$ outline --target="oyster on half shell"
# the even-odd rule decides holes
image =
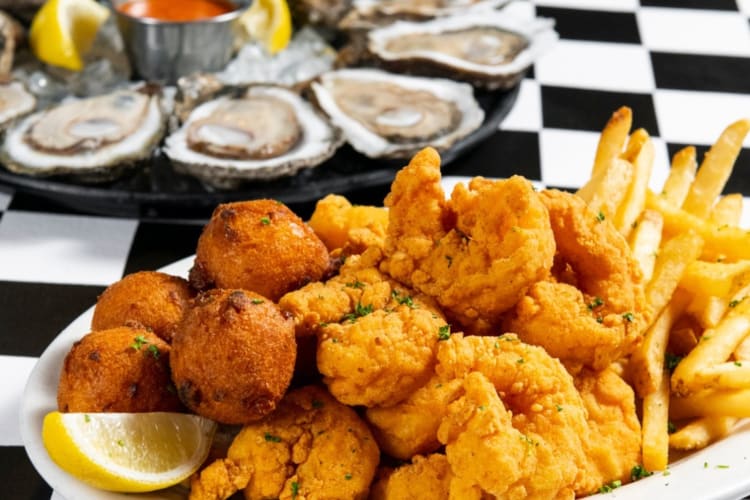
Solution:
[[[317,103],[343,132],[348,142],[358,151],[372,158],[404,158],[412,155],[422,148],[429,145],[442,150],[446,149],[479,127],[484,120],[484,112],[475,100],[472,86],[447,80],[404,76],[371,69],[342,69],[322,75],[312,86]]]
[[[252,86],[240,97],[224,96],[204,102],[191,111],[181,128],[166,138],[164,150],[177,170],[198,177],[208,184],[218,187],[233,187],[247,179],[268,179],[293,174],[303,168],[314,167],[332,156],[343,141],[339,132],[333,127],[296,93],[286,88],[270,86]]]
[[[415,74],[445,77],[467,81],[475,85],[493,89],[506,89],[515,85],[534,61],[558,39],[553,19],[537,18],[524,18],[501,11],[493,11],[440,18],[423,23],[399,22],[367,32],[367,51],[386,68]]]
[[[47,175],[70,174],[87,181],[104,181],[113,179],[126,168],[149,156],[162,136],[165,121],[158,97],[135,90],[121,90],[108,94],[84,99],[67,101],[49,109],[31,115],[8,130],[2,152],[5,165],[14,172],[32,175]]]
[[[406,20],[421,21],[438,17],[456,15],[462,13],[484,11],[495,9],[507,4],[510,0],[354,0],[350,10],[339,23],[340,28],[347,30],[371,29],[380,26],[384,26],[398,20]]]
[[[11,121],[17,118],[33,111],[36,105],[36,99],[25,87],[22,83],[15,81],[0,84],[0,130],[6,128]]]

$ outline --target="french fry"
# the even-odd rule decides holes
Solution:
[[[741,282],[746,274],[750,273],[750,260],[742,260],[732,263],[697,261],[690,263],[682,276],[679,286],[695,294],[705,294],[721,297],[728,296],[736,286],[737,283]]]
[[[689,423],[669,436],[669,442],[670,448],[688,451],[704,448],[709,444],[717,440],[722,438],[731,432],[738,419],[734,417],[718,416],[711,416],[709,417],[701,417]]]
[[[715,328],[719,323],[728,309],[730,300],[729,298],[707,295],[702,293],[695,295],[686,310],[699,324],[704,329]]]
[[[677,152],[674,156],[669,174],[663,186],[662,195],[669,204],[675,207],[681,207],[690,189],[690,187],[695,177],[697,167],[696,154],[696,149],[692,146],[688,146]]]
[[[576,194],[584,199],[592,210],[597,213],[601,211],[607,219],[612,219],[625,196],[630,182],[633,176],[633,166],[628,162],[620,158],[614,158],[609,167],[596,177],[592,177]]]
[[[598,177],[609,168],[613,160],[621,155],[632,125],[632,112],[630,108],[626,107],[622,107],[615,111],[605,126],[601,134],[597,148],[591,177]]]
[[[750,418],[750,388],[734,390],[718,390],[708,389],[683,397],[672,397],[669,411],[671,419],[676,420],[695,417],[708,416],[721,416],[741,418]]]
[[[678,289],[668,304],[661,312],[656,320],[646,332],[642,343],[632,356],[629,366],[632,381],[638,395],[643,398],[647,395],[656,391],[661,384],[661,379],[664,373],[664,363],[669,334],[675,322],[683,312],[691,297],[685,292]]]
[[[638,129],[631,135],[631,141],[636,143],[632,152],[630,148],[626,152],[626,157],[631,163],[633,167],[633,174],[624,197],[614,217],[614,224],[620,233],[627,238],[633,228],[633,224],[644,209],[648,184],[654,160],[654,148],[653,143],[644,129]]]
[[[634,257],[639,264],[643,275],[643,281],[646,283],[651,280],[653,273],[656,258],[662,237],[663,219],[659,212],[652,210],[644,210],[641,214],[634,229],[630,235],[630,246]]]
[[[705,388],[706,378],[701,375],[702,372],[727,361],[737,347],[744,339],[750,330],[750,315],[744,314],[733,314],[729,313],[715,328],[705,331],[696,347],[686,356],[679,363],[673,373],[671,381],[672,390],[679,395],[685,395],[691,392],[699,391]],[[746,383],[750,387],[750,378]]]
[[[664,219],[664,233],[669,234],[677,234],[693,230],[697,232],[704,240],[703,252],[701,258],[705,260],[714,261],[718,259],[725,259],[729,261],[746,259],[750,259],[750,232],[733,226],[716,226],[712,223],[669,204],[666,199],[649,191],[647,195],[647,208],[659,211]]]
[[[735,226],[739,226],[743,209],[743,196],[737,192],[720,197],[712,209],[710,216],[711,221],[720,227],[724,225]]]
[[[740,361],[750,361],[750,335],[749,335],[738,345],[733,354],[734,359]]]
[[[702,368],[693,374],[692,383],[705,389],[717,388],[718,389],[741,389],[750,387],[750,362],[732,361],[725,362]]]
[[[652,278],[647,285],[645,290],[646,302],[649,307],[649,316],[655,318],[668,303],[678,284],[685,270],[691,262],[697,259],[701,252],[703,241],[696,233],[690,231],[676,236],[665,242],[657,255]]]
[[[702,218],[707,218],[716,200],[721,193],[731,173],[737,157],[742,147],[742,143],[750,128],[750,120],[744,119],[735,122],[725,129],[719,138],[706,154],[688,194],[682,207],[687,212]]]
[[[651,471],[666,469],[668,461],[669,441],[668,429],[670,396],[668,376],[664,374],[661,378],[661,382],[656,391],[646,395],[643,399],[642,434],[642,455],[644,468]]]

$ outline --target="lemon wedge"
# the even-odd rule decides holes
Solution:
[[[80,480],[103,490],[126,492],[142,492],[158,490],[178,483],[191,475],[207,457],[216,427],[214,421],[195,415],[162,412],[148,413],[62,413],[55,411],[46,415],[43,423],[42,434],[43,442],[51,458],[63,469]]]
[[[291,39],[292,25],[290,11],[286,0],[255,0],[239,20],[250,38],[261,42],[271,54],[275,54],[286,47]]]
[[[89,49],[100,26],[105,22],[109,15],[109,9],[93,0],[48,0],[39,10],[33,19],[30,30],[29,39],[32,50],[36,57],[46,63],[76,71],[80,71],[83,67],[83,56]]]

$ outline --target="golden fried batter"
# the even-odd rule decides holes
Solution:
[[[399,467],[376,482],[373,486],[370,500],[449,500],[449,489],[452,473],[449,464],[444,454],[433,454],[426,457],[419,455],[414,456],[411,463]]]
[[[370,246],[382,246],[384,242],[388,223],[388,213],[384,208],[371,206],[353,205],[343,196],[331,194],[318,201],[309,221],[311,227],[326,245],[329,251],[342,248],[345,254],[357,254],[361,253]]]
[[[272,200],[254,200],[219,205],[214,211],[210,220],[204,228],[197,245],[195,263],[190,272],[190,282],[196,289],[205,290],[213,287],[222,288],[239,288],[254,291],[276,302],[285,293],[322,278],[329,268],[329,256],[326,247],[310,227],[282,203]]]
[[[486,333],[499,323],[500,314],[512,307],[533,283],[547,276],[552,265],[555,248],[554,239],[546,209],[531,185],[526,179],[516,176],[498,182],[475,177],[467,186],[457,185],[449,201],[445,201],[440,182],[440,158],[435,150],[426,148],[413,157],[409,165],[398,173],[385,203],[389,210],[389,223],[385,249],[386,258],[381,265],[382,270],[399,281],[434,298],[467,332]]]
[[[129,322],[136,322],[151,330],[167,342],[171,342],[174,331],[189,303],[195,294],[185,279],[163,273],[150,271],[142,271],[127,275],[107,288],[98,299],[93,313],[92,330],[102,330],[122,326]]]
[[[169,366],[170,346],[153,333],[143,328],[126,326],[91,332],[75,343],[66,356],[60,377],[57,396],[58,408],[60,412],[132,412],[179,411],[183,409],[170,378]]]
[[[647,322],[645,317],[646,311],[641,272],[626,242],[611,223],[589,209],[585,202],[575,195],[554,190],[541,192],[541,198],[548,209],[557,247],[555,270],[562,283],[542,282],[535,284],[505,321],[504,328],[519,334],[522,340],[545,348],[551,354],[570,364],[582,364],[600,371],[624,355],[629,354],[640,342],[643,329]]]
[[[581,495],[594,493],[603,485],[619,479],[623,484],[630,481],[631,468],[641,462],[641,428],[636,412],[634,390],[610,367],[598,373],[585,369],[575,376],[575,384],[580,393],[587,411],[587,422],[589,429],[584,441],[586,453],[589,458],[589,465],[585,477],[576,488],[576,493]]]
[[[284,317],[276,305],[266,298],[249,291],[216,289],[199,295],[185,315],[173,339],[171,365],[173,379],[181,399],[195,413],[226,424],[243,424],[258,420],[273,411],[289,385],[294,370],[296,350],[293,322]]]
[[[367,426],[352,409],[339,403],[320,387],[307,386],[287,393],[275,412],[259,422],[245,426],[235,439],[228,452],[228,460],[254,472],[244,491],[247,500],[276,498],[285,500],[294,499],[320,500],[327,499],[365,499],[379,461],[379,451]]]
[[[342,403],[368,406],[396,404],[425,383],[431,375],[440,331],[447,328],[444,318],[426,297],[414,294],[371,267],[361,267],[375,259],[369,250],[364,256],[351,256],[342,268],[340,274],[325,283],[313,283],[282,298],[279,303],[282,310],[294,318],[300,335],[311,331],[318,334],[317,365],[331,393]]]

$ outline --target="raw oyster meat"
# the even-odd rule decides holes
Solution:
[[[133,90],[122,90],[110,94],[78,100],[71,100],[29,116],[8,130],[3,149],[3,159],[7,168],[20,174],[41,175],[72,174],[83,180],[94,181],[110,180],[118,176],[124,169],[149,156],[162,136],[165,121],[158,96]]]
[[[36,105],[36,100],[34,96],[28,92],[22,83],[15,81],[10,81],[12,82],[0,84],[0,130],[4,129],[11,121],[17,118],[33,111]]]
[[[490,10],[506,5],[510,0],[354,0],[352,8],[340,22],[338,27],[347,30],[371,29],[380,26],[384,26],[398,20],[411,20],[418,21],[463,13]]]
[[[343,141],[339,132],[333,127],[296,93],[286,88],[270,86],[253,86],[241,97],[224,96],[202,103],[193,110],[180,128],[166,139],[164,150],[177,170],[198,177],[208,184],[222,188],[235,187],[246,179],[267,179],[294,174],[300,169],[316,166],[332,156]]]
[[[397,75],[375,69],[342,69],[322,75],[312,86],[317,103],[328,115],[333,123],[343,131],[348,142],[358,151],[372,158],[404,158],[412,155],[427,145],[444,150],[479,127],[484,120],[484,113],[475,99],[471,85],[444,80]]]
[[[542,18],[525,18],[499,11],[447,17],[421,23],[399,22],[371,31],[367,34],[367,51],[386,68],[415,74],[445,77],[467,81],[475,85],[493,89],[500,88],[507,89],[516,84],[534,61],[558,39],[553,20]]]

